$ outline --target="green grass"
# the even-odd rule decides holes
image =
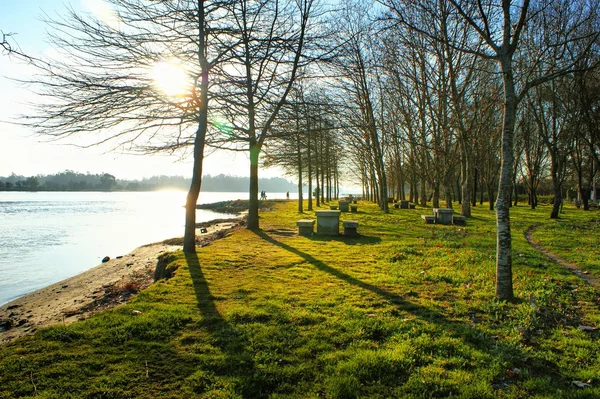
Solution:
[[[600,278],[600,211],[596,210],[588,211],[584,211],[573,208],[567,208],[560,218],[546,223],[534,232],[534,236],[537,241],[546,248],[569,262],[575,263],[591,273],[596,277]]]
[[[494,298],[495,254],[495,214],[478,206],[466,227],[423,225],[419,215],[430,210],[393,210],[386,216],[373,205],[361,201],[358,214],[344,214],[342,218],[359,220],[360,238],[314,238],[296,236],[295,220],[315,216],[311,212],[299,216],[292,201],[277,204],[275,211],[261,213],[261,233],[242,230],[199,250],[196,255],[177,254],[173,261],[178,268],[173,278],[153,284],[125,305],[73,325],[53,327],[0,348],[0,398],[25,397],[56,398],[317,398],[457,397],[462,398],[600,398],[600,333],[580,331],[579,325],[600,326],[599,296],[574,276],[551,263],[527,244],[523,233],[530,225],[540,224],[534,236],[542,241],[560,236],[565,253],[577,251],[581,259],[592,259],[597,249],[576,233],[566,230],[594,217],[590,212],[568,210],[558,222],[548,220],[549,207],[531,211],[524,207],[513,208],[514,283],[517,300],[510,304]],[[590,388],[577,388],[571,381],[591,382]]]

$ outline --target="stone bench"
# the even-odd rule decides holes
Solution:
[[[416,204],[412,203],[410,203],[409,206],[410,209],[414,209],[416,208]]]
[[[435,216],[433,215],[421,215],[422,220],[427,224],[433,224],[435,221]]]
[[[433,212],[435,219],[435,224],[451,225],[453,222],[453,215],[454,211],[453,209],[445,208],[433,208]]]
[[[350,208],[352,213],[357,213],[357,205],[351,205],[351,207]]]
[[[344,234],[346,236],[356,236],[358,235],[357,231],[358,225],[358,221],[350,220],[345,220],[344,222],[343,220]]]
[[[453,216],[453,224],[457,225],[461,225],[462,226],[466,225],[466,219],[468,219],[464,216]]]
[[[338,205],[339,203],[339,210],[343,212],[348,212],[349,210],[349,206],[350,202],[349,201],[339,200]]]
[[[311,236],[313,234],[314,228],[315,220],[307,219],[301,219],[296,222],[298,229],[298,233],[301,235],[307,236]]]
[[[341,211],[337,210],[317,210],[315,213],[317,217],[317,234],[328,235],[339,235],[339,220]]]
[[[401,200],[400,203],[400,209],[408,209],[409,207],[409,201],[405,200]]]
[[[338,208],[338,206],[336,205],[330,205],[330,209],[333,210],[337,210]]]

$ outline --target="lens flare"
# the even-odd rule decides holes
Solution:
[[[150,74],[156,88],[169,96],[177,96],[185,94],[188,88],[187,76],[185,70],[175,61],[162,61],[155,64],[152,69]]]

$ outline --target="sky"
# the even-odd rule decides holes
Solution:
[[[28,108],[27,103],[35,101],[35,97],[30,91],[10,79],[27,78],[32,69],[15,58],[0,55],[0,176],[7,176],[13,173],[26,176],[52,174],[66,170],[94,173],[109,173],[123,179],[139,179],[156,175],[172,175],[191,176],[192,158],[183,159],[179,156],[135,155],[111,151],[110,147],[84,149],[74,146],[78,141],[64,142],[49,142],[27,129],[9,122],[16,121],[19,116],[27,114]],[[63,14],[69,4],[76,10],[93,10],[100,0],[0,0],[0,30],[6,34],[11,33],[23,52],[33,57],[52,51],[51,46],[46,42],[45,25],[40,19],[44,13],[53,16]],[[212,175],[223,174],[242,176],[249,176],[249,161],[246,152],[216,152],[205,157],[203,173]],[[260,168],[259,177],[282,177],[282,171],[278,168],[268,169]]]

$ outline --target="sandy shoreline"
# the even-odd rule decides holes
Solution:
[[[170,239],[163,242],[138,247],[128,254],[116,259],[112,259],[93,268],[72,277],[20,297],[0,307],[0,344],[5,344],[19,337],[32,334],[40,328],[62,323],[69,324],[88,317],[103,310],[116,306],[124,302],[139,289],[143,289],[152,284],[157,259],[160,254],[182,249],[180,239]],[[232,219],[196,229],[199,246],[207,245],[219,236],[217,232],[234,228],[239,225],[240,219]]]

